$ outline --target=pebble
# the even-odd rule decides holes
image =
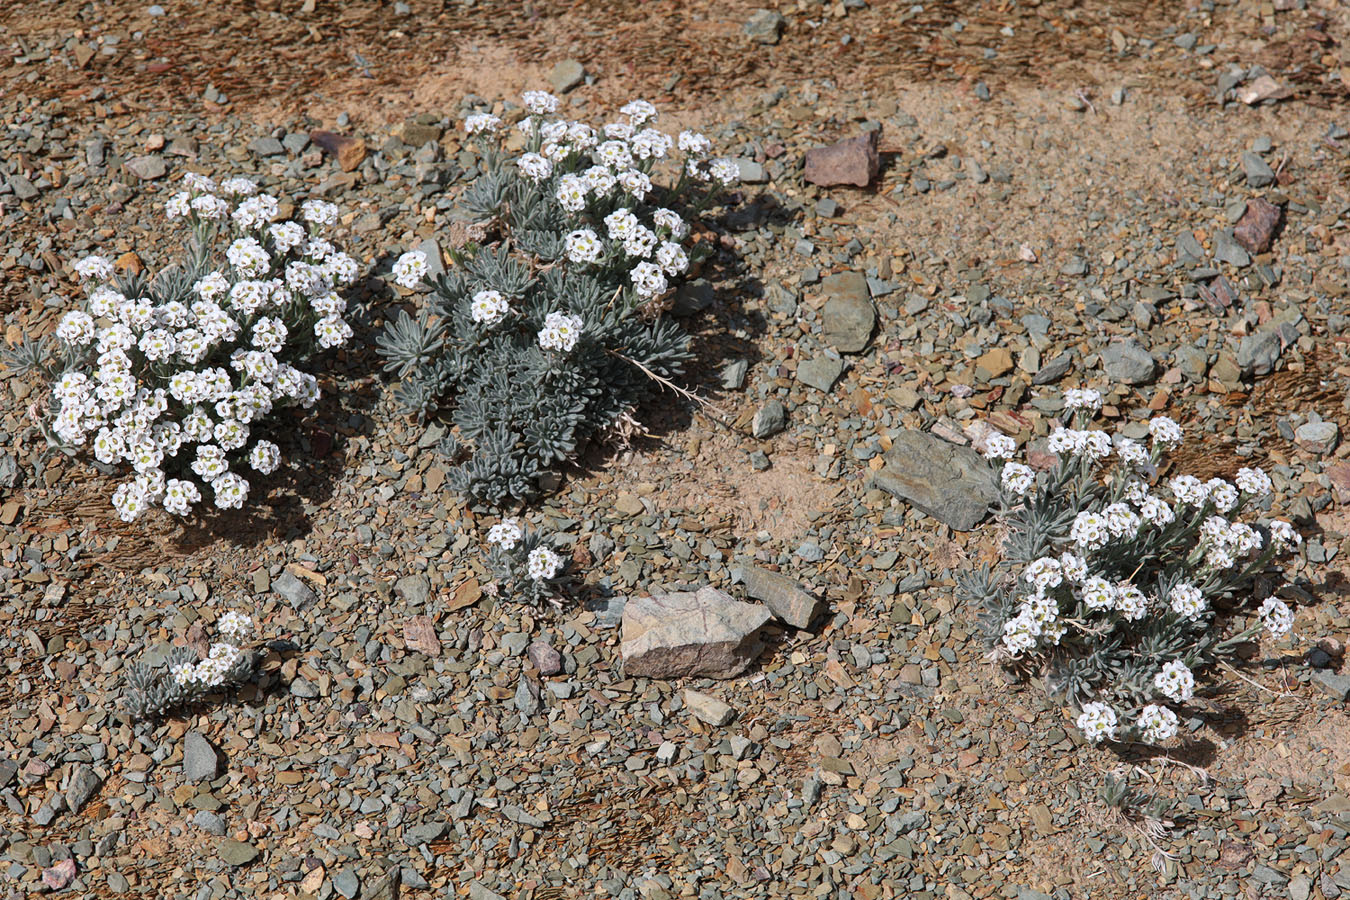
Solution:
[[[764,9],[756,9],[743,26],[744,33],[758,43],[771,45],[777,44],[786,25],[786,19],[776,11]]]
[[[569,59],[556,63],[550,71],[548,78],[550,86],[554,93],[561,95],[569,92],[582,84],[585,79],[585,68],[579,60]]]
[[[225,839],[220,842],[218,852],[222,860],[231,866],[238,867],[247,865],[257,859],[261,852],[252,843],[231,839]]]
[[[880,166],[877,131],[870,131],[864,134],[838,142],[832,145],[810,149],[805,153],[805,181],[822,186],[850,185],[861,188],[867,187],[877,176]]]
[[[743,578],[747,593],[752,598],[763,602],[777,618],[798,629],[807,629],[818,611],[820,604],[818,599],[793,579],[779,573],[752,566],[745,570]]]
[[[303,611],[314,605],[318,600],[318,596],[310,587],[289,571],[284,571],[271,581],[271,589],[285,598],[298,610]]]
[[[123,164],[126,171],[143,181],[154,180],[164,177],[168,172],[163,157],[158,155],[148,155],[133,158],[128,160]]]
[[[765,607],[742,602],[713,587],[704,587],[697,591],[658,593],[632,599],[623,607],[621,652],[625,674],[667,679],[685,677],[733,678],[745,670],[758,656],[763,646],[760,630],[771,616]]]
[[[1320,455],[1326,455],[1332,453],[1336,448],[1339,442],[1339,426],[1334,421],[1312,421],[1300,425],[1295,431],[1295,439],[1299,446],[1308,451]]]
[[[1150,352],[1136,340],[1132,339],[1111,341],[1102,352],[1102,359],[1106,375],[1110,381],[1130,385],[1144,385],[1152,382],[1157,373],[1157,364]]]
[[[1242,166],[1248,185],[1254,188],[1266,187],[1274,183],[1276,177],[1274,172],[1266,161],[1259,155],[1250,151],[1244,151],[1241,156]]]
[[[735,710],[725,702],[707,694],[691,689],[686,689],[683,693],[684,704],[691,714],[704,723],[717,727],[728,725],[736,716]]]
[[[829,393],[844,371],[844,362],[839,358],[822,354],[802,362],[797,368],[797,379],[807,385],[825,393]]]
[[[752,421],[752,434],[757,439],[767,439],[785,430],[787,419],[787,409],[778,399],[771,399],[762,406],[755,414]]]
[[[185,734],[183,749],[183,777],[190,782],[213,781],[219,774],[223,765],[223,756],[209,739],[194,730]]]
[[[334,890],[343,897],[352,900],[357,897],[361,889],[361,882],[355,870],[351,867],[345,867],[340,869],[333,875],[332,882]]]
[[[957,531],[970,531],[984,519],[999,496],[992,469],[979,453],[968,447],[962,447],[925,432],[907,429],[894,436],[892,448],[884,454],[885,465],[872,476],[875,485],[909,503]]]

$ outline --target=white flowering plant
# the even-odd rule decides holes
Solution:
[[[464,129],[484,146],[485,172],[461,195],[460,205],[485,239],[458,252],[452,269],[432,285],[432,301],[415,316],[401,311],[377,341],[387,370],[401,380],[395,395],[408,412],[425,420],[452,406],[451,420],[459,433],[452,447],[468,456],[452,471],[450,485],[460,491],[496,504],[533,497],[540,477],[554,465],[574,459],[588,440],[627,421],[652,386],[679,378],[689,354],[687,334],[663,314],[677,285],[705,251],[693,243],[690,222],[738,176],[734,163],[710,158],[711,141],[687,130],[674,138],[652,127],[658,113],[648,102],[638,100],[623,107],[617,120],[597,128],[556,116],[558,99],[542,92],[526,92],[527,117],[517,124],[525,145],[518,156],[504,153],[501,119],[484,112],[468,116]],[[394,281],[409,290],[425,283],[428,269],[424,253],[404,253],[393,266]]]
[[[1199,676],[1221,661],[1237,661],[1237,649],[1263,631],[1277,639],[1292,631],[1293,611],[1274,595],[1253,603],[1258,574],[1264,580],[1275,557],[1298,549],[1302,537],[1285,521],[1244,522],[1241,514],[1271,495],[1271,480],[1260,469],[1241,467],[1232,481],[1175,474],[1163,480],[1167,453],[1182,444],[1182,429],[1167,416],[1150,419],[1148,444],[1088,427],[1103,403],[1099,392],[1078,388],[1065,397],[1073,428],[1056,427],[1047,443],[1058,462],[1042,472],[1016,460],[1014,439],[995,433],[986,440],[986,456],[997,464],[1003,499],[1002,521],[1007,530],[999,565],[966,572],[959,581],[964,595],[982,605],[981,621],[995,658],[1026,673],[1044,673],[1049,691],[1077,709],[1077,724],[1087,739],[1160,743],[1177,734],[1179,718],[1174,708],[1193,699]]]
[[[35,366],[51,378],[51,391],[43,427],[50,441],[72,454],[83,452],[126,477],[111,494],[118,517],[130,522],[154,507],[184,517],[204,506],[234,510],[245,505],[252,476],[270,474],[282,463],[280,446],[268,438],[281,409],[313,407],[320,395],[316,377],[302,368],[318,351],[344,345],[353,332],[343,317],[347,303],[338,291],[355,281],[359,264],[327,240],[338,211],[332,204],[310,199],[301,206],[300,221],[279,221],[280,202],[241,177],[220,181],[189,173],[185,188],[165,203],[166,217],[185,222],[193,233],[187,257],[152,277],[145,273],[117,275],[110,260],[96,256],[82,257],[73,267],[87,290],[78,307],[63,314],[55,333],[62,352]]]
[[[549,546],[540,532],[522,526],[517,518],[505,518],[489,529],[487,537],[489,548],[487,559],[498,585],[499,595],[533,606],[548,605],[558,609],[561,604],[560,595],[566,584],[566,560]]]
[[[143,662],[132,663],[126,670],[125,700],[128,711],[134,719],[156,719],[197,702],[210,695],[238,689],[256,677],[260,661],[259,653],[242,646],[254,627],[251,618],[237,611],[227,611],[216,621],[218,640],[210,644],[205,658],[188,646],[177,646],[172,648],[161,666],[153,666]]]

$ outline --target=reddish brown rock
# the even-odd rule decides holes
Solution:
[[[1269,249],[1274,235],[1283,218],[1283,209],[1263,199],[1258,198],[1248,201],[1245,212],[1234,228],[1234,237],[1239,244],[1250,253],[1256,254],[1262,253]]]
[[[343,171],[352,171],[358,167],[364,159],[367,151],[364,143],[361,139],[348,135],[342,135],[327,131],[315,131],[310,134],[311,141],[336,160]]]
[[[822,186],[849,185],[866,188],[878,173],[880,165],[878,146],[879,131],[871,131],[857,137],[845,140],[830,146],[808,150],[805,155],[805,181]]]

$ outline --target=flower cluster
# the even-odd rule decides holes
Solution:
[[[564,559],[544,543],[541,534],[521,526],[517,518],[506,518],[489,529],[487,539],[489,546],[488,561],[499,583],[499,594],[537,607],[546,603],[557,607],[560,602],[557,595],[563,584]]]
[[[80,259],[73,267],[88,289],[81,308],[66,313],[55,330],[71,364],[52,381],[52,431],[64,445],[84,449],[104,465],[127,465],[133,474],[113,492],[112,503],[120,518],[131,522],[152,507],[187,516],[207,497],[221,510],[242,507],[251,485],[238,470],[269,474],[280,465],[280,447],[264,437],[272,414],[288,406],[312,407],[320,395],[315,376],[298,367],[316,350],[342,346],[353,332],[343,317],[347,303],[337,291],[355,280],[359,264],[328,241],[325,230],[336,220],[336,207],[318,200],[304,202],[300,221],[276,222],[279,202],[242,177],[217,182],[189,173],[186,188],[166,202],[167,218],[187,220],[196,240],[188,259],[152,280],[137,277],[114,279],[114,265],[97,255]],[[213,257],[223,244],[223,259]]]
[[[1133,739],[1156,743],[1176,734],[1178,717],[1166,703],[1185,704],[1196,694],[1196,673],[1232,656],[1235,647],[1263,630],[1277,639],[1292,630],[1293,614],[1284,602],[1271,596],[1245,628],[1227,629],[1214,603],[1222,597],[1227,608],[1251,594],[1254,579],[1277,555],[1297,548],[1301,538],[1289,523],[1277,520],[1259,524],[1239,520],[1244,508],[1269,496],[1271,479],[1256,468],[1240,468],[1233,479],[1202,480],[1182,473],[1162,480],[1166,452],[1180,446],[1184,436],[1179,424],[1163,416],[1148,421],[1146,443],[1090,427],[1103,402],[1098,391],[1080,389],[1067,392],[1064,403],[1074,427],[1055,427],[1046,443],[1059,462],[1043,473],[1015,460],[1016,442],[1000,433],[986,439],[986,456],[998,464],[1008,530],[1004,561],[993,574],[987,567],[962,577],[963,592],[983,603],[985,632],[1004,661],[1027,670],[1045,670],[1052,687],[1081,711],[1077,721],[1088,740]]]
[[[189,647],[174,647],[161,669],[142,663],[132,664],[127,671],[127,705],[134,718],[154,718],[192,703],[211,693],[236,688],[250,681],[256,675],[259,660],[257,653],[242,646],[253,627],[251,617],[231,610],[217,620],[216,627],[221,639],[211,644],[204,659]]]
[[[690,130],[672,136],[656,128],[657,110],[644,100],[627,103],[613,120],[598,126],[558,116],[558,99],[534,90],[523,97],[527,115],[514,124],[525,140],[519,154],[508,154],[501,137],[509,124],[489,113],[474,113],[465,120],[464,131],[482,145],[486,171],[459,196],[462,211],[489,238],[456,251],[455,264],[434,286],[428,306],[417,317],[402,311],[377,341],[387,369],[403,379],[395,395],[419,419],[436,415],[447,398],[455,399],[453,450],[469,457],[450,473],[453,488],[497,504],[537,494],[538,480],[555,463],[572,459],[586,442],[628,420],[653,383],[678,379],[688,355],[688,337],[663,316],[679,283],[711,248],[709,242],[695,243],[691,223],[736,177],[736,165],[712,157],[712,141]],[[409,290],[426,281],[426,258],[412,250],[397,258],[391,277]]]

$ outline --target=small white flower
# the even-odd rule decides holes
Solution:
[[[1136,723],[1137,727],[1141,730],[1143,740],[1147,743],[1156,744],[1168,740],[1177,733],[1179,721],[1177,715],[1170,708],[1154,704],[1150,704],[1142,709]]]
[[[466,117],[464,123],[465,132],[469,134],[490,133],[496,132],[501,126],[502,122],[500,118],[489,113],[473,113]]]
[[[1126,621],[1137,621],[1145,616],[1148,610],[1148,598],[1141,590],[1128,582],[1120,582],[1116,587],[1116,599],[1115,608]]]
[[[655,253],[655,261],[668,276],[675,277],[685,272],[689,264],[689,258],[684,249],[677,244],[668,241],[660,244]]]
[[[204,195],[192,198],[190,205],[199,218],[209,220],[222,220],[226,217],[229,207],[226,201],[213,195]]]
[[[523,536],[523,532],[515,518],[506,518],[489,529],[487,539],[489,543],[497,545],[508,551],[514,548]]]
[[[1074,583],[1081,584],[1088,576],[1089,572],[1086,560],[1071,553],[1065,552],[1059,556],[1060,568],[1065,578]]]
[[[658,115],[655,106],[646,100],[636,99],[621,107],[620,112],[628,117],[634,127],[639,127],[656,119]]]
[[[243,197],[250,197],[257,194],[258,189],[256,183],[245,177],[232,177],[221,182],[220,191],[228,196]]]
[[[584,177],[573,173],[569,173],[562,176],[559,180],[555,195],[559,205],[569,212],[579,212],[585,209],[587,199],[588,183]]]
[[[594,158],[598,160],[605,166],[617,172],[632,168],[634,160],[628,145],[621,140],[607,140],[599,144],[593,152]]]
[[[190,190],[196,191],[215,192],[218,188],[216,182],[208,176],[193,172],[186,172],[183,177],[183,181],[187,184]]]
[[[552,312],[546,316],[543,329],[538,333],[538,342],[542,349],[568,352],[575,346],[582,332],[584,323],[580,317],[560,312]]]
[[[1099,743],[1104,740],[1116,738],[1118,721],[1116,712],[1107,704],[1103,702],[1092,702],[1084,705],[1081,714],[1077,717],[1076,724],[1090,743]]]
[[[1201,590],[1197,587],[1187,582],[1180,582],[1172,586],[1168,595],[1168,599],[1172,610],[1177,615],[1190,620],[1199,620],[1208,609]]]
[[[1151,419],[1149,423],[1149,431],[1155,445],[1165,450],[1176,449],[1183,441],[1183,432],[1179,425],[1169,417],[1159,416]]]
[[[652,184],[648,175],[636,169],[628,169],[618,175],[617,179],[619,184],[625,192],[634,197],[639,201],[643,200],[652,189]]]
[[[1237,507],[1239,499],[1238,490],[1233,485],[1221,478],[1214,478],[1205,483],[1210,499],[1220,513],[1228,513]]]
[[[664,208],[659,208],[652,212],[653,223],[659,228],[667,231],[672,240],[681,240],[689,233],[689,225],[674,211]]]
[[[1245,467],[1238,470],[1234,479],[1237,487],[1242,493],[1255,497],[1262,497],[1271,493],[1273,486],[1270,478],[1262,469]]]
[[[470,305],[470,310],[472,321],[490,326],[495,324],[503,319],[509,311],[509,304],[500,292],[493,290],[484,290],[475,294]]]
[[[1150,460],[1147,450],[1137,442],[1128,438],[1118,437],[1115,442],[1116,453],[1123,462],[1130,466],[1141,467],[1148,465]]]
[[[168,479],[165,483],[164,493],[162,502],[165,510],[175,515],[186,515],[190,513],[193,507],[201,498],[200,492],[195,484],[191,481],[176,479]]]
[[[527,556],[527,570],[530,577],[536,581],[552,579],[562,567],[563,561],[556,553],[545,547],[537,547]]]
[[[996,431],[989,434],[986,439],[984,455],[987,460],[1010,460],[1016,451],[1016,443],[1013,438]]]
[[[1209,496],[1208,489],[1205,484],[1193,476],[1185,475],[1180,475],[1172,478],[1169,482],[1169,488],[1174,497],[1179,504],[1198,508],[1203,506],[1208,502]]]
[[[1064,405],[1066,409],[1073,410],[1080,409],[1095,412],[1101,409],[1103,404],[1103,398],[1099,391],[1092,389],[1067,389],[1064,396]]]
[[[181,685],[186,685],[190,684],[196,680],[196,666],[191,663],[180,663],[171,667],[171,674],[176,684]]]
[[[553,163],[545,157],[537,153],[526,153],[519,158],[517,164],[522,174],[531,181],[538,183],[550,177],[553,171]]]
[[[1059,561],[1052,557],[1041,557],[1027,564],[1023,572],[1023,578],[1027,581],[1035,584],[1039,592],[1061,585],[1063,579]]]
[[[423,251],[415,250],[403,253],[393,265],[391,272],[397,284],[406,289],[414,289],[428,273],[427,256]]]
[[[1281,638],[1292,630],[1294,622],[1294,614],[1287,604],[1272,595],[1264,601],[1259,608],[1258,613],[1269,635],[1274,638]]]
[[[304,201],[301,208],[302,216],[305,221],[317,226],[330,226],[336,223],[338,216],[338,207],[334,204],[314,199]]]
[[[1172,523],[1175,519],[1175,514],[1171,506],[1162,499],[1150,494],[1145,496],[1139,506],[1142,519],[1155,527],[1162,528]]]
[[[264,475],[272,473],[280,465],[280,449],[275,443],[264,440],[259,440],[249,453],[249,463],[252,468]]]
[[[1107,529],[1114,538],[1132,537],[1138,532],[1142,518],[1125,503],[1114,503],[1106,507],[1101,513],[1105,517]]]
[[[528,111],[535,114],[546,114],[555,112],[559,108],[560,102],[559,98],[545,91],[532,90],[524,92],[522,96],[523,104]]]
[[[316,321],[314,327],[314,331],[317,341],[321,347],[328,349],[344,345],[354,332],[348,323],[338,315],[328,315]]]
[[[217,628],[220,633],[237,639],[248,633],[252,628],[252,619],[248,616],[234,610],[226,612],[218,621]]]
[[[79,310],[74,310],[67,313],[63,317],[56,330],[57,337],[63,342],[72,346],[85,346],[95,339],[95,326],[92,317],[88,314]]]
[[[1081,549],[1094,550],[1101,549],[1110,541],[1110,532],[1105,518],[1099,514],[1091,511],[1082,511],[1076,516],[1070,531],[1070,537]]]
[[[636,264],[630,273],[630,278],[638,295],[644,298],[650,298],[658,296],[665,292],[668,287],[667,279],[659,266],[651,262],[643,261]]]
[[[1275,520],[1270,522],[1268,526],[1272,542],[1277,551],[1282,551],[1289,548],[1295,548],[1302,544],[1302,537],[1293,527],[1290,523],[1282,520]]]
[[[1117,601],[1116,587],[1104,578],[1097,576],[1091,576],[1081,582],[1080,596],[1085,606],[1091,610],[1113,609]]]
[[[112,275],[114,270],[113,263],[109,260],[103,257],[92,255],[76,261],[73,266],[77,274],[82,281],[107,281]]]
[[[603,252],[603,245],[595,233],[590,228],[576,230],[568,234],[566,238],[566,252],[570,261],[580,264],[588,264],[598,262]]]
[[[736,163],[728,159],[717,159],[712,161],[709,167],[709,173],[711,178],[724,186],[730,186],[740,182],[739,169]]]
[[[1035,471],[1022,463],[1008,462],[1003,465],[1001,476],[1001,482],[1004,490],[1016,496],[1026,496],[1035,488]]]
[[[249,484],[245,479],[234,473],[228,472],[214,479],[211,483],[215,505],[222,509],[238,509],[242,507],[249,491]]]
[[[1194,696],[1195,679],[1190,669],[1181,660],[1173,660],[1163,666],[1160,672],[1154,677],[1154,687],[1165,696],[1176,702],[1186,702]]]
[[[170,220],[187,216],[191,213],[191,197],[189,193],[184,191],[178,193],[165,202],[164,206],[166,217]]]
[[[285,222],[269,225],[267,231],[279,253],[287,253],[304,242],[307,236],[303,227],[296,222]]]
[[[683,152],[699,156],[704,155],[711,151],[712,145],[710,140],[700,133],[689,131],[681,131],[677,139],[678,148]]]

